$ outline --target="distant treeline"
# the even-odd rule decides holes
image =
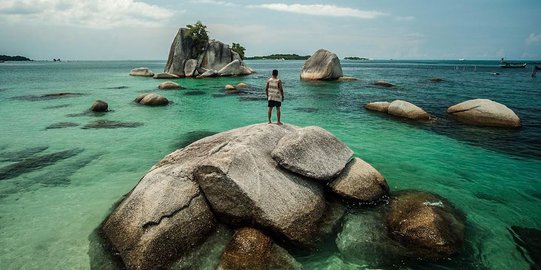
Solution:
[[[301,56],[300,56],[296,54],[274,54],[266,56],[261,56],[245,57],[245,59],[250,60],[307,60],[310,56],[311,55]]]
[[[32,61],[32,60],[26,57],[22,56],[16,56],[0,55],[0,60],[3,61]]]
[[[361,60],[365,61],[369,60],[368,58],[360,57],[346,57],[343,59],[348,60]]]

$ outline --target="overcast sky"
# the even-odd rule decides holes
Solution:
[[[229,44],[235,42],[244,45],[248,56],[284,53],[311,54],[321,47],[337,53],[339,57],[356,56],[378,59],[497,59],[504,57],[511,59],[541,59],[541,0],[350,0],[328,1],[317,0],[299,1],[221,0],[0,0],[0,54],[23,55],[36,60],[58,58],[74,60],[163,60],[167,58],[169,47],[178,28],[201,20],[208,28],[210,37]]]

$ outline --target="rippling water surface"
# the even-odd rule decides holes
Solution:
[[[151,166],[167,154],[199,138],[229,129],[266,121],[266,103],[264,97],[264,84],[272,69],[279,69],[286,93],[283,109],[283,121],[300,126],[317,125],[328,129],[353,149],[357,155],[372,164],[385,176],[392,190],[416,189],[434,192],[446,197],[467,215],[467,242],[463,252],[453,261],[430,265],[423,264],[406,266],[411,268],[442,269],[461,269],[466,265],[491,269],[530,269],[528,257],[516,246],[510,231],[511,226],[541,229],[541,87],[541,80],[529,77],[531,70],[499,70],[497,62],[449,61],[342,61],[344,73],[360,80],[349,82],[304,82],[299,80],[300,61],[247,61],[258,73],[250,76],[199,80],[177,79],[187,89],[178,91],[157,90],[158,80],[127,76],[131,68],[145,65],[158,72],[163,69],[164,61],[40,63],[0,63],[0,115],[2,124],[0,139],[0,269],[85,269],[90,267],[89,236],[109,212],[113,203],[130,190]],[[446,107],[471,98],[488,98],[507,105],[521,117],[524,126],[518,130],[471,127],[456,123],[447,118]],[[401,120],[364,110],[361,106],[370,101],[389,101],[403,99],[415,103],[436,117],[435,121],[421,123]],[[370,266],[343,260],[331,245],[312,256],[297,255],[307,269],[363,269]],[[153,108],[138,106],[131,101],[142,93],[155,91],[165,96],[174,103],[166,107]],[[97,98],[107,101],[112,111],[106,114],[84,113]],[[223,85],[245,82],[251,85],[244,94],[227,94]],[[94,129],[95,121],[116,121],[125,124],[122,128]],[[391,89],[371,85],[376,80],[385,80],[397,85]],[[443,83],[430,82],[433,77],[443,78]]]

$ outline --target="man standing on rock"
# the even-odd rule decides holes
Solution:
[[[266,94],[268,101],[268,123],[271,124],[271,118],[273,107],[276,107],[277,111],[277,124],[282,126],[281,117],[281,103],[284,98],[282,83],[280,79],[278,79],[278,70],[272,70],[272,77],[267,80],[266,87],[265,92],[266,90]]]

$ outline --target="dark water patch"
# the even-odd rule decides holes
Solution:
[[[508,203],[502,198],[494,195],[481,192],[478,192],[474,193],[475,197],[488,201],[500,204],[504,204]]]
[[[48,172],[38,176],[31,178],[30,183],[36,184],[40,184],[40,186],[54,187],[57,186],[65,186],[70,185],[71,181],[70,177],[74,174],[79,170],[87,166],[88,164],[97,159],[103,154],[101,153],[97,154],[89,155],[79,158],[75,159],[72,161],[63,165],[61,169],[51,170]]]
[[[68,122],[57,122],[59,123],[52,124],[48,126],[45,128],[46,130],[53,129],[59,129],[64,128],[80,126],[79,125],[78,123]]]
[[[57,105],[45,107],[42,109],[54,109],[63,108],[71,106],[71,104],[60,104],[62,105]]]
[[[60,93],[55,93],[40,95],[32,95],[20,96],[12,97],[12,99],[30,101],[36,101],[49,100],[66,98],[83,96],[86,94],[79,93],[64,92]]]
[[[225,93],[215,93],[211,95],[213,98],[218,98],[226,97],[230,96]]]
[[[28,148],[21,150],[8,152],[4,152],[0,153],[0,161],[18,162],[48,149],[48,146],[39,146],[41,147],[36,147]]]
[[[0,92],[3,92],[8,90],[4,88],[0,88]]]
[[[114,87],[107,87],[103,89],[113,89],[117,90],[122,89],[126,89],[130,87],[127,86],[118,86]]]
[[[183,95],[188,96],[195,96],[206,95],[206,92],[202,91],[185,91],[184,90]]]
[[[508,229],[512,236],[517,248],[524,258],[530,265],[532,269],[541,269],[541,230],[532,228],[528,228],[517,226],[512,226]]]
[[[263,95],[244,95],[238,98],[240,99],[238,100],[243,101],[248,101],[246,102],[255,101],[267,101],[267,97]]]
[[[17,162],[0,168],[0,180],[5,180],[13,178],[23,174],[37,170],[54,164],[59,161],[70,158],[77,155],[83,151],[82,149],[76,148],[74,149],[66,150],[58,152],[36,156],[36,155],[28,157]]]
[[[293,110],[298,112],[315,113],[319,111],[319,109],[310,107],[302,107],[298,108],[294,108]]]
[[[219,132],[215,132],[206,130],[199,130],[197,131],[192,131],[184,134],[180,136],[180,141],[175,142],[173,145],[174,149],[178,149],[183,148],[189,145],[194,142],[203,138],[217,134]]]
[[[79,113],[75,113],[67,114],[66,117],[83,117],[87,116],[92,117],[101,117],[107,114],[107,113],[114,112],[114,110],[109,110],[106,112],[96,112],[89,110]]]
[[[143,125],[143,123],[139,122],[126,122],[107,120],[97,120],[92,122],[91,122],[82,127],[82,129],[106,129],[127,128],[133,128],[138,127]]]

